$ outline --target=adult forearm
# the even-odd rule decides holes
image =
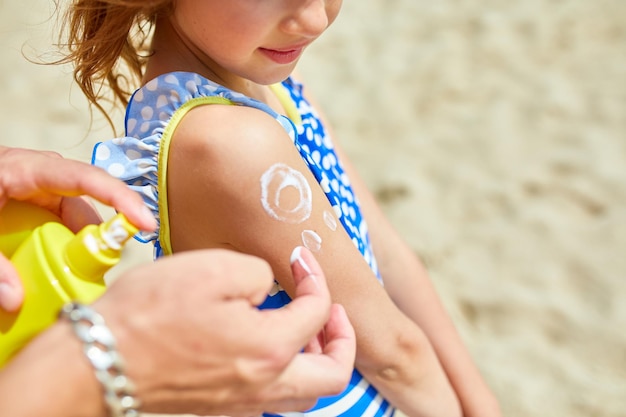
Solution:
[[[87,360],[82,352],[81,344],[73,334],[68,323],[59,322],[37,337],[0,371],[0,402],[3,415],[14,417],[30,417],[39,415],[49,417],[105,417],[106,413],[101,389]]]

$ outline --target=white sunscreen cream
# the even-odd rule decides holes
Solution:
[[[323,213],[323,219],[327,227],[332,231],[336,231],[337,227],[337,222],[335,216],[328,211],[325,210]]]
[[[261,203],[266,212],[273,218],[277,220],[293,224],[298,224],[308,219],[311,213],[312,207],[312,194],[311,189],[303,174],[296,170],[282,163],[276,163],[269,168],[260,178],[261,190]],[[287,198],[287,192],[297,192],[297,198],[294,205],[293,198]]]
[[[320,236],[315,232],[311,230],[304,230],[301,235],[302,241],[304,246],[312,252],[318,252],[321,250],[322,240]]]

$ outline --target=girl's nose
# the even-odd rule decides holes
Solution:
[[[283,21],[282,28],[287,33],[310,37],[316,37],[323,33],[329,25],[329,19],[327,7],[327,0],[305,0],[294,12]]]

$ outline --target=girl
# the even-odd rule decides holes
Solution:
[[[340,12],[341,0],[75,0],[69,12],[69,61],[75,62],[75,77],[90,101],[98,107],[103,97],[99,85],[104,82],[127,107],[126,137],[98,145],[94,153],[94,163],[123,180],[140,193],[159,220],[158,232],[142,237],[155,243],[157,256],[201,248],[225,248],[260,256],[271,264],[277,282],[262,307],[279,307],[288,303],[294,291],[286,258],[294,246],[303,245],[314,251],[325,272],[334,301],[344,305],[357,333],[357,356],[352,380],[342,395],[321,399],[306,415],[321,416],[393,415],[396,407],[411,416],[460,416],[499,416],[498,405],[483,382],[440,303],[421,264],[393,230],[345,156],[331,138],[329,130],[291,74],[305,48],[326,30]],[[142,85],[129,99],[126,87],[133,82],[120,67],[124,62]],[[143,58],[143,45],[150,45]]]

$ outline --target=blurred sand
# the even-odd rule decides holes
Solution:
[[[344,143],[393,222],[426,263],[443,298],[484,375],[497,394],[507,417],[621,417],[626,415],[626,129],[626,3],[622,0],[572,0],[480,1],[367,0],[346,2],[336,25],[307,52],[300,69],[334,124],[338,139]],[[36,66],[22,58],[20,50],[26,42],[46,52],[51,41],[49,25],[45,22],[52,5],[42,0],[0,1],[0,88],[2,92],[0,119],[2,144],[54,149],[70,157],[88,160],[92,143],[112,135],[100,117],[95,120],[91,134],[85,104],[65,68]],[[123,267],[150,258],[147,249],[134,247]]]

